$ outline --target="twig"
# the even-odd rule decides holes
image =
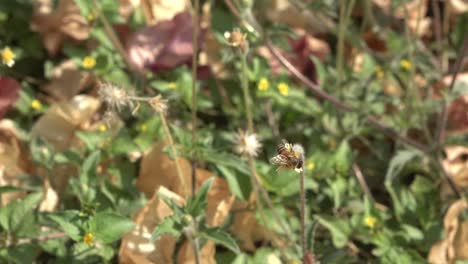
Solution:
[[[304,167],[300,174],[300,222],[301,230],[300,234],[301,238],[302,258],[302,264],[306,264],[306,257],[307,253],[306,238],[305,217],[306,202],[305,189],[305,168]]]
[[[439,116],[439,120],[437,129],[436,134],[436,141],[439,147],[443,146],[445,139],[445,131],[447,123],[448,115],[448,104],[445,98],[442,98],[443,102],[442,112]],[[455,71],[452,77],[451,82],[447,90],[448,92],[452,91],[458,75],[462,67],[463,63],[462,63],[464,58],[468,52],[468,35],[465,35],[464,39],[463,46],[460,51],[455,67]]]
[[[438,0],[433,0],[431,2],[432,4],[432,8],[434,16],[434,21],[433,19],[434,24],[434,28],[436,39],[438,58],[438,59],[439,70],[442,70],[443,66],[443,59],[441,55],[442,51],[443,53],[442,38],[441,24],[442,24],[441,18],[441,14],[438,2]]]
[[[353,171],[361,187],[366,195],[373,201],[375,201],[375,200],[365,180],[361,170],[357,164],[353,162],[352,167]]]
[[[64,232],[58,232],[56,233],[52,233],[44,235],[35,238],[19,239],[14,245],[16,246],[31,243],[35,242],[39,242],[48,240],[52,239],[63,238],[69,236]]]
[[[196,144],[197,128],[197,92],[197,75],[198,53],[198,46],[199,24],[199,14],[198,16],[199,8],[199,0],[194,0],[193,15],[193,34],[192,45],[193,49],[192,66],[192,98],[191,102],[192,118],[192,136],[191,140],[193,149]],[[196,180],[196,167],[195,154],[192,149],[191,166],[192,193],[193,196],[195,192]]]
[[[357,112],[352,107],[342,102],[335,97],[329,94],[324,91],[317,85],[312,82],[306,77],[294,66],[274,47],[269,39],[266,39],[266,44],[269,50],[280,63],[298,79],[304,84],[311,89],[317,98],[325,100],[329,102],[338,108],[345,111],[350,112]],[[397,139],[403,142],[420,150],[425,153],[429,153],[429,149],[425,146],[405,136],[401,135],[391,128],[384,124],[379,121],[376,117],[372,116],[366,117],[366,121],[375,128],[379,130],[386,135],[392,138]]]
[[[176,166],[177,174],[181,183],[185,197],[189,197],[189,193],[186,185],[185,178],[183,174],[175,147],[173,139],[165,117],[163,112],[159,112],[160,116],[164,130],[168,139],[170,148],[173,156],[174,160]]]

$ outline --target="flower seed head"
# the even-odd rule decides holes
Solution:
[[[226,32],[225,31],[224,36],[227,40],[229,45],[233,47],[238,48],[242,51],[247,51],[248,47],[247,35],[243,33],[242,33],[239,28],[235,29],[231,32]]]
[[[114,85],[109,83],[101,83],[100,86],[100,90],[99,88],[98,94],[101,100],[105,102],[111,110],[114,110],[121,111],[122,107],[126,107],[126,106],[130,107],[134,106],[128,94],[125,90]]]
[[[235,150],[238,154],[250,156],[255,157],[257,156],[261,149],[262,145],[259,141],[256,134],[249,134],[245,131],[239,130],[235,137],[236,143]]]
[[[158,113],[162,113],[164,114],[167,112],[168,108],[168,100],[164,99],[163,99],[161,95],[157,95],[149,100],[149,103],[152,108]]]

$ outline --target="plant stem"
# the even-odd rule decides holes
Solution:
[[[305,215],[306,205],[305,184],[305,167],[303,167],[303,168],[300,172],[299,179],[300,177],[300,222],[301,232],[300,236],[301,238],[302,260],[302,264],[306,264],[307,247],[306,240],[306,233],[305,220],[306,216]],[[304,162],[305,159],[304,154],[302,154],[301,158]]]
[[[194,237],[190,237],[192,238],[189,238],[190,242],[191,243],[195,258],[195,263],[197,264],[201,264],[200,253],[199,245],[199,241],[198,238]]]
[[[192,136],[191,140],[192,148],[195,148],[196,143],[197,131],[197,96],[197,78],[198,50],[199,20],[198,16],[199,8],[199,0],[194,0],[193,15],[193,34],[192,45],[193,49],[192,64],[192,98],[191,102],[192,118]],[[195,192],[196,180],[196,166],[194,149],[192,149],[191,164],[191,176],[192,186],[191,190],[193,196]]]
[[[99,11],[98,17],[99,19],[103,25],[104,31],[116,50],[125,62],[129,68],[132,72],[136,73],[137,71],[135,67],[127,53],[124,47],[120,41],[117,35],[113,29],[111,25],[105,16],[100,10],[97,0],[93,0],[94,5],[97,11],[98,9]]]
[[[177,173],[178,176],[182,186],[184,195],[185,197],[189,197],[189,193],[186,184],[180,164],[177,153],[174,143],[173,138],[167,123],[164,113],[160,112],[160,116],[163,126],[165,132],[168,139],[170,148],[173,156],[176,167]]]
[[[247,125],[249,135],[254,133],[253,125],[253,121],[249,93],[248,81],[247,62],[247,54],[242,54],[241,56],[241,60],[242,74],[241,81],[244,99],[245,107],[246,107]]]

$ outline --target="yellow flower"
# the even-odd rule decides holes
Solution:
[[[307,169],[309,170],[313,170],[315,167],[315,163],[313,161],[309,160],[306,165]]]
[[[42,107],[42,105],[40,101],[36,99],[31,102],[31,107],[36,110],[40,110]]]
[[[139,130],[142,132],[146,132],[148,128],[146,124],[142,124],[141,126],[140,124]]]
[[[82,65],[85,69],[89,69],[93,68],[96,64],[96,60],[92,57],[91,56],[87,56],[83,58]]]
[[[269,86],[269,81],[265,78],[261,78],[258,83],[258,90],[260,91],[264,91],[268,90]]]
[[[177,88],[177,83],[175,82],[171,82],[168,84],[168,88],[173,89]]]
[[[277,87],[280,93],[281,94],[285,96],[287,96],[289,92],[289,88],[288,84],[284,83],[285,82],[280,82]]]
[[[98,128],[100,132],[104,132],[107,131],[107,126],[103,124],[100,124]]]
[[[400,61],[400,65],[403,69],[408,70],[410,70],[412,68],[412,64],[409,60],[405,59],[403,59]]]
[[[382,79],[385,75],[384,71],[383,70],[380,66],[376,66],[375,71],[375,73],[378,79]]]
[[[8,65],[6,66],[11,67],[14,65],[15,61],[14,62],[15,56],[15,55],[12,50],[8,47],[6,47],[2,50],[1,55],[3,64]]]
[[[373,228],[374,228],[377,222],[377,219],[376,218],[371,216],[368,216],[364,218],[364,225],[372,229]]]
[[[87,16],[87,20],[91,22],[92,21],[96,18],[95,17],[94,13],[89,13]]]
[[[89,233],[88,233],[83,237],[83,241],[86,245],[91,246],[94,242],[94,238],[93,234]]]

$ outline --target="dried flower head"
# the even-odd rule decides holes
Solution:
[[[231,32],[226,32],[224,33],[224,37],[227,39],[228,43],[230,46],[238,48],[243,51],[247,51],[248,47],[247,35],[241,32],[240,29],[236,28]]]
[[[281,143],[277,146],[277,155],[270,159],[272,164],[280,166],[277,169],[285,168],[289,169],[293,169],[298,172],[303,171],[304,157],[304,151],[303,147],[299,144],[292,144],[288,143],[284,138]]]
[[[122,107],[129,106],[127,107],[132,107],[133,103],[127,92],[125,90],[114,85],[109,83],[101,83],[100,86],[100,90],[99,88],[98,94],[102,101],[106,102],[106,103],[111,110],[114,110],[121,111]]]
[[[235,149],[236,152],[242,155],[245,155],[255,157],[257,156],[261,149],[262,145],[259,141],[257,135],[255,134],[249,134],[248,132],[241,130],[239,130],[235,137],[236,144]]]
[[[149,103],[152,108],[158,113],[162,113],[164,114],[167,112],[168,108],[168,100],[164,99],[163,99],[161,95],[157,95],[149,100]]]

